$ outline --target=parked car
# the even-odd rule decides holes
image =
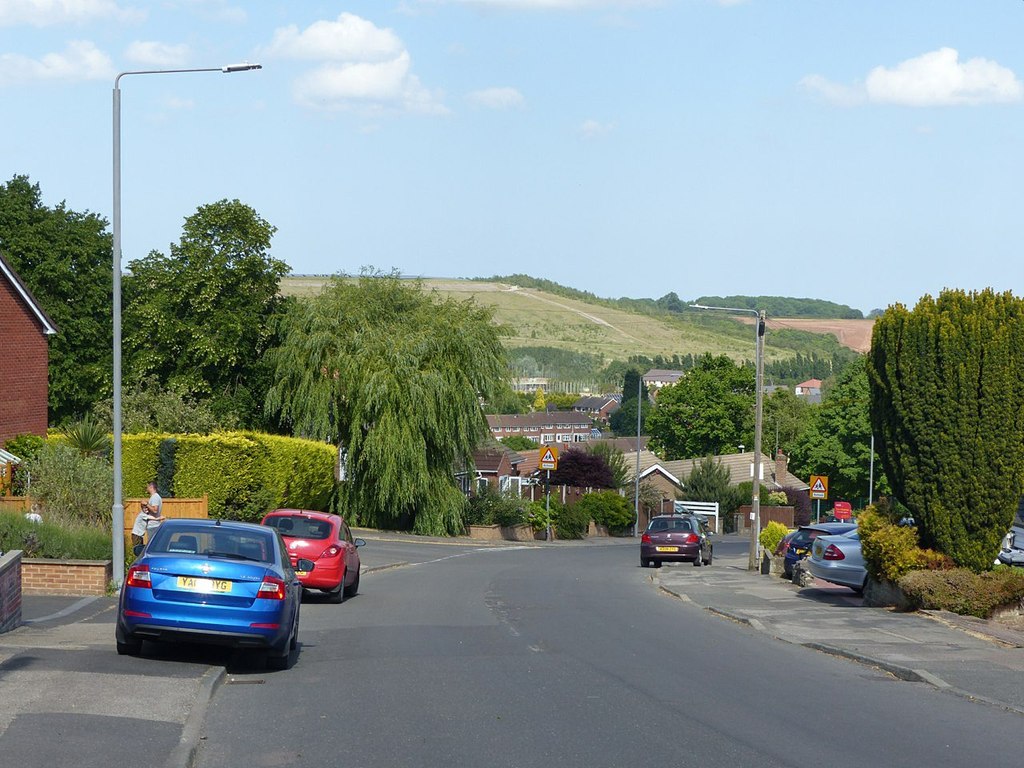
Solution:
[[[691,562],[696,566],[711,565],[713,557],[713,546],[710,540],[711,533],[706,525],[698,516],[691,514],[672,514],[653,517],[641,538],[640,567],[659,566],[666,561],[678,561]]]
[[[161,524],[129,570],[120,591],[115,631],[117,654],[139,655],[144,640],[201,643],[265,650],[270,668],[287,669],[297,644],[302,587],[281,537],[267,527],[246,523],[215,520],[170,519]],[[315,569],[314,562],[300,558],[295,566],[308,572]]]
[[[1012,566],[1024,567],[1024,527],[1015,524],[1004,538],[1000,551],[997,556],[995,563]]]
[[[867,582],[867,572],[862,553],[859,531],[855,530],[848,533],[837,535],[819,535],[813,542],[808,568],[812,575],[827,582],[848,587],[858,594],[862,594]]]
[[[792,540],[796,535],[798,531],[794,530],[786,534],[776,547],[773,554],[777,556],[784,556],[790,547]]]
[[[799,527],[790,540],[788,548],[785,552],[784,571],[786,578],[792,578],[793,569],[798,561],[803,559],[809,554],[812,543],[819,535],[835,535],[849,532],[856,528],[856,523],[848,522],[834,522],[808,525]]]
[[[261,523],[278,531],[284,539],[293,567],[301,557],[316,562],[316,570],[297,569],[299,578],[305,588],[320,590],[327,594],[332,602],[341,603],[345,598],[354,596],[359,590],[361,564],[358,548],[366,544],[363,539],[354,539],[348,526],[341,516],[315,511],[292,509],[279,509],[267,514]]]

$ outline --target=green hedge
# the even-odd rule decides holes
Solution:
[[[994,571],[978,574],[965,568],[948,570],[912,571],[899,579],[899,585],[913,608],[924,609],[946,610],[959,614],[988,619],[997,608],[1018,608],[1024,600],[1024,570],[1015,568],[998,568]]]
[[[148,497],[147,483],[156,479],[158,472],[160,445],[166,436],[152,433],[124,434],[122,440],[122,472],[123,494],[126,498]],[[170,490],[163,487],[162,491]]]
[[[256,433],[241,433],[266,448],[265,486],[271,493],[273,506],[322,510],[327,508],[334,486],[336,450],[333,446],[309,440]]]
[[[250,438],[233,432],[209,435],[178,435],[178,445],[175,457],[176,470],[172,495],[187,498],[208,495],[210,517],[246,520],[257,520],[273,506],[273,495],[267,486],[266,469],[268,465],[267,447]]]

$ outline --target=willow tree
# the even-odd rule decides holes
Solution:
[[[461,533],[464,498],[455,481],[456,469],[472,465],[472,450],[488,430],[479,399],[492,397],[507,380],[506,358],[500,340],[503,330],[492,322],[493,311],[467,301],[440,298],[436,293],[425,293],[420,282],[400,280],[396,274],[365,273],[356,280],[335,277],[319,296],[297,303],[284,318],[280,333],[282,345],[270,354],[276,377],[266,404],[297,435],[336,442],[345,457],[346,478],[341,491],[342,508],[365,524],[386,527],[411,523],[416,533],[439,535]]]
[[[998,294],[990,290],[968,293],[957,291],[942,291],[937,300],[925,295],[911,312],[900,304],[888,309],[875,325],[868,361],[872,424],[880,457],[896,497],[913,512],[923,544],[946,553],[959,564],[979,571],[989,567],[998,551],[1000,539],[1010,527],[1024,487],[1024,301],[1008,293]]]

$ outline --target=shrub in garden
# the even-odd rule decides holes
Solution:
[[[810,524],[812,512],[811,502],[808,492],[805,490],[789,487],[782,489],[787,498],[787,504],[794,507],[794,526],[800,526]]]
[[[784,537],[789,533],[789,529],[783,524],[776,521],[770,521],[760,533],[758,538],[760,545],[768,552],[773,554]]]
[[[527,519],[525,504],[515,496],[502,494],[488,484],[480,492],[469,499],[467,507],[466,520],[466,525],[498,525],[508,527],[525,523]]]
[[[24,463],[26,468],[32,475],[32,497],[39,501],[43,509],[44,516],[61,521],[77,521],[81,523],[109,527],[112,502],[111,495],[113,480],[111,466],[103,459],[84,455],[70,446],[61,442],[50,442],[45,445],[34,458]]]
[[[597,524],[606,526],[610,530],[621,530],[634,524],[635,518],[635,511],[626,498],[614,491],[605,491],[586,494],[574,505],[580,508],[581,515],[584,513]]]
[[[763,503],[768,506],[784,506],[788,504],[788,499],[787,494],[783,491],[771,491],[766,496]]]
[[[899,580],[899,585],[913,608],[920,609],[946,610],[963,615],[989,618],[996,609],[1002,607],[1024,607],[1024,570],[1015,568],[999,568],[990,572],[977,574],[967,569],[921,570],[910,572]]]
[[[110,559],[112,543],[110,534],[107,529],[92,525],[62,521],[35,523],[28,520],[20,513],[1,512],[0,517],[0,550],[5,551],[17,549],[24,551],[24,557],[103,560]]]
[[[584,538],[588,531],[591,517],[586,508],[581,508],[579,503],[571,505],[558,505],[557,512],[554,503],[552,503],[552,514],[553,522],[558,538],[565,539],[579,539]]]
[[[870,506],[858,518],[858,527],[862,548],[862,552],[869,575],[876,580],[899,581],[901,577],[916,569],[942,569],[952,566],[952,560],[944,554],[922,549],[918,545],[916,527],[900,526],[889,521]]]

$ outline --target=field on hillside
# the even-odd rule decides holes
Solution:
[[[448,279],[427,279],[422,281],[425,287],[443,296],[459,299],[474,298],[477,302],[495,307],[495,320],[510,327],[513,333],[505,340],[508,347],[547,346],[599,355],[605,360],[625,359],[632,355],[663,356],[698,354],[710,351],[740,360],[753,358],[752,341],[723,334],[699,324],[676,320],[667,320],[580,301],[537,290],[490,282]],[[859,351],[865,351],[864,339],[870,340],[871,320],[784,320],[770,319],[769,328],[789,328],[836,335],[843,344]],[[287,295],[313,295],[319,291],[327,277],[285,277],[281,291]],[[789,350],[773,351],[769,340],[766,360],[793,356]]]

